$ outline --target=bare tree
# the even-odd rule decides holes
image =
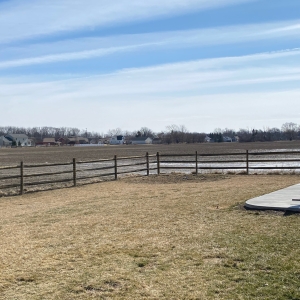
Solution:
[[[181,143],[186,142],[186,138],[188,131],[184,125],[177,125],[173,124],[166,127],[165,138],[168,144],[169,143]]]
[[[287,122],[282,125],[282,129],[281,129],[287,139],[292,140],[294,140],[295,139],[297,135],[298,127],[296,123],[291,122]]]
[[[222,131],[223,136],[227,136],[231,138],[233,138],[236,134],[235,130],[233,129],[226,128],[223,130]]]
[[[112,129],[108,130],[107,134],[105,135],[108,137],[110,137],[118,135],[122,135],[123,133],[121,128],[115,128],[117,129]]]
[[[147,127],[141,127],[141,129],[139,131],[141,135],[141,136],[146,137],[153,137],[153,133],[154,134],[152,130]]]
[[[251,142],[252,140],[252,131],[248,129],[240,129],[237,133],[239,137],[239,141],[242,142]]]

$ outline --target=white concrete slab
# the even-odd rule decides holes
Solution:
[[[269,209],[274,210],[295,211],[300,212],[300,184],[296,184],[296,185],[280,190],[258,197],[249,200],[245,202],[245,207],[253,209],[260,209],[264,210]]]

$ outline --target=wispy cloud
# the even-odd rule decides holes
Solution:
[[[4,48],[0,53],[2,60],[0,63],[0,69],[65,61],[88,59],[110,55],[118,53],[146,50],[150,49],[157,50],[168,48],[183,48],[216,45],[234,44],[252,41],[285,39],[286,40],[293,40],[300,35],[300,21],[294,21],[244,25],[213,28],[194,30],[176,31],[155,33],[128,35],[114,36],[102,38],[82,38],[51,43],[29,45],[25,47],[9,48]]]
[[[278,122],[292,121],[296,122],[300,115],[299,89],[300,71],[300,49],[284,51],[236,57],[227,57],[161,65],[145,68],[129,69],[103,75],[56,81],[47,81],[41,82],[37,79],[30,82],[16,79],[10,81],[0,79],[0,96],[4,99],[8,99],[2,105],[2,109],[7,112],[2,117],[1,122],[9,125],[12,114],[18,125],[27,124],[27,126],[50,124],[54,126],[82,126],[97,130],[107,130],[114,127],[120,127],[128,129],[135,129],[138,123],[158,130],[171,123],[185,124],[191,130],[211,130],[216,127],[277,126]],[[59,112],[63,112],[62,118],[53,119]],[[35,113],[41,110],[48,113]]]
[[[162,94],[171,95],[182,92],[188,92],[191,94],[205,94],[217,93],[221,90],[229,87],[232,91],[237,90],[241,85],[244,89],[253,89],[253,86],[264,84],[263,88],[266,90],[276,88],[265,83],[277,83],[277,88],[281,83],[290,82],[294,82],[294,87],[296,87],[300,78],[300,49],[296,49],[278,52],[266,53],[237,57],[229,57],[199,60],[179,63],[154,66],[145,68],[127,69],[112,73],[102,75],[68,79],[57,81],[51,81],[39,82],[39,80],[24,83],[16,81],[9,84],[6,78],[6,83],[0,86],[2,95],[7,94],[9,96],[17,94],[22,95],[30,94],[38,92],[42,93],[39,98],[42,99],[50,99],[54,96],[63,99],[67,97],[74,99],[92,99],[96,97],[118,98],[121,95],[130,97],[132,95],[160,95]]]
[[[0,4],[0,43],[39,36],[77,30],[91,30],[96,27],[102,27],[127,22],[133,22],[160,17],[161,16],[182,14],[187,12],[250,2],[256,0],[184,0],[149,0],[145,1],[135,0],[87,0],[83,1],[79,0],[29,0],[25,2],[22,0],[11,0],[11,1]]]
[[[125,46],[118,47],[114,47],[82,51],[74,52],[68,52],[60,54],[56,54],[27,58],[0,62],[0,69],[23,66],[27,66],[31,65],[51,63],[56,62],[67,61],[87,59],[104,56],[120,52],[127,52],[136,50],[145,47],[149,46],[149,44],[141,44],[137,45]]]

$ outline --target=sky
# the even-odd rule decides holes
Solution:
[[[215,128],[248,129],[280,128],[283,123],[289,122],[300,123],[300,0],[293,0],[126,0],[0,0],[0,95],[1,111],[0,126],[44,127],[74,127],[103,133],[116,128],[133,131],[145,126],[156,132],[163,131],[170,125],[184,125],[189,131],[212,132]]]

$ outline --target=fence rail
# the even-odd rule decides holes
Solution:
[[[158,174],[167,173],[173,170],[188,170],[196,174],[214,170],[226,170],[235,171],[240,170],[247,174],[252,171],[275,170],[300,170],[300,151],[247,151],[243,152],[223,153],[207,153],[163,154],[158,153],[149,155],[148,151],[144,156],[119,157],[115,156],[110,159],[103,159],[82,161],[78,161],[74,158],[71,162],[59,163],[27,164],[21,161],[19,165],[0,167],[0,190],[19,188],[19,195],[24,193],[26,187],[37,186],[61,183],[71,183],[74,187],[79,183],[86,184],[85,180],[107,177],[112,180],[118,180],[118,175],[133,174],[145,176],[152,174]],[[2,174],[6,172],[10,174]]]
[[[50,164],[48,163],[44,164],[46,163],[42,164],[36,164],[26,165],[26,168],[30,168],[45,167],[60,166],[65,166],[73,164],[71,163],[73,162],[69,162],[67,163],[54,163]]]

